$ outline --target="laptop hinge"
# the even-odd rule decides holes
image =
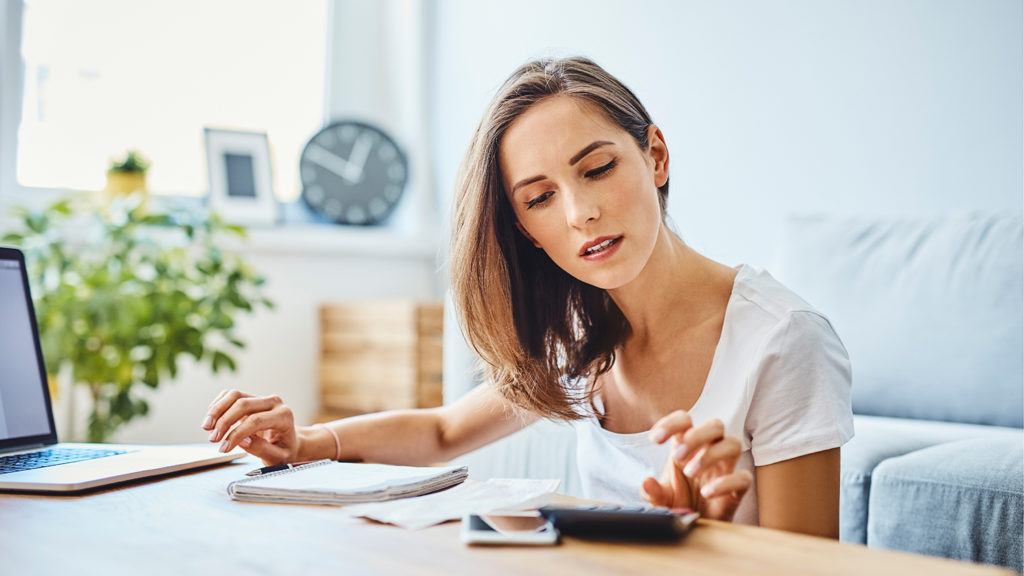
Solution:
[[[37,444],[23,445],[15,447],[11,447],[6,449],[0,449],[0,455],[3,455],[31,451],[51,445],[44,443],[35,443]]]

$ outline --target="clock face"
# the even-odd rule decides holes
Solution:
[[[300,176],[302,183],[302,200],[314,211],[337,223],[346,224],[374,224],[386,218],[400,199],[407,181],[407,164],[405,156],[392,139],[378,128],[357,121],[342,121],[328,125],[313,136],[306,145],[300,157]]]

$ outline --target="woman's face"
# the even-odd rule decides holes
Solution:
[[[654,248],[662,221],[657,189],[668,180],[668,153],[660,131],[652,125],[648,134],[650,149],[642,152],[634,139],[591,104],[565,96],[555,96],[535,104],[509,126],[500,143],[499,159],[506,191],[518,220],[517,227],[561,268],[581,281],[608,290],[620,287],[632,281],[645,266]]]

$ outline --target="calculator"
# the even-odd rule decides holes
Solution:
[[[538,510],[542,517],[550,521],[562,535],[585,538],[625,540],[672,540],[680,538],[694,526],[699,514],[688,509],[671,509],[660,507],[591,506],[545,506]]]

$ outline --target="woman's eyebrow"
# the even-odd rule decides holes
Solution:
[[[600,147],[613,144],[613,142],[607,141],[595,141],[582,149],[568,161],[569,166],[573,166],[588,154],[594,150]]]
[[[521,180],[512,187],[511,193],[514,195],[516,191],[520,188],[541,180],[547,177],[539,175],[535,176]]]

